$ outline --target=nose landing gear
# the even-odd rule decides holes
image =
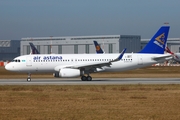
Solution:
[[[31,73],[28,73],[27,81],[30,82],[31,80]]]

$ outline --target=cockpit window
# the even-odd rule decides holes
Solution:
[[[12,62],[20,62],[20,60],[19,59],[16,59],[12,60]]]

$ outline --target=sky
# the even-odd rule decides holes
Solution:
[[[32,37],[48,37],[52,36],[54,37],[77,36],[106,35],[141,35],[141,39],[147,39],[151,38],[160,27],[166,22],[170,24],[169,38],[180,38],[180,0],[0,0],[0,40],[20,40],[21,38]]]

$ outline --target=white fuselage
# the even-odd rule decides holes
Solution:
[[[59,68],[73,67],[77,68],[80,66],[91,67],[91,64],[96,64],[106,63],[116,58],[120,54],[35,54],[31,55],[25,55],[14,58],[14,62],[11,62],[5,66],[7,70],[19,72],[31,73],[38,72],[47,72],[51,73],[58,72]],[[162,62],[166,59],[155,60],[152,58],[161,56],[165,54],[149,54],[129,53],[125,53],[122,59],[118,61],[114,62],[112,62],[110,66],[105,66],[98,68],[96,68],[98,73],[98,71],[122,71],[134,69],[152,65],[156,63]]]

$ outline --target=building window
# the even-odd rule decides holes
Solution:
[[[88,43],[85,47],[85,51],[86,49],[85,53],[89,53],[89,45]]]
[[[140,49],[141,49],[142,51],[143,47],[142,45]]]
[[[113,44],[109,44],[109,53],[113,53]]]
[[[58,54],[62,54],[62,45],[58,45]]]
[[[40,45],[37,45],[37,49],[39,52],[40,54]]]
[[[78,45],[74,45],[74,53],[77,54],[78,52]]]
[[[27,54],[29,54],[33,51],[30,51],[30,46],[28,44],[27,49]]]
[[[48,45],[48,48],[47,51],[48,49],[47,53],[50,54],[51,54],[51,47],[52,46]]]

